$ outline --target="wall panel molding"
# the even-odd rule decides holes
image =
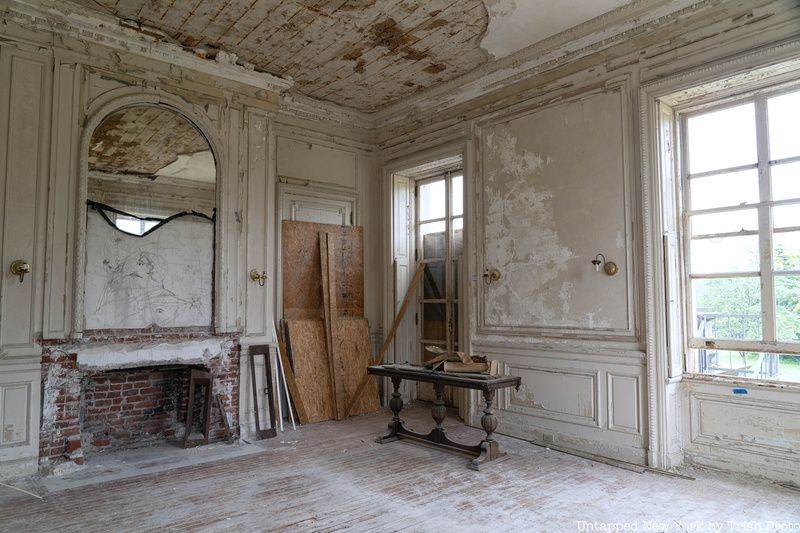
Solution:
[[[595,98],[615,94],[620,115],[614,117],[620,136],[618,149],[620,170],[619,183],[621,213],[613,213],[621,218],[614,244],[601,249],[594,247],[569,251],[560,243],[557,235],[542,235],[543,244],[556,242],[547,249],[557,257],[565,258],[561,269],[570,272],[571,278],[586,283],[585,275],[595,274],[589,262],[596,253],[604,253],[608,260],[613,260],[621,267],[617,277],[607,279],[603,273],[599,274],[599,282],[612,283],[616,292],[619,276],[623,277],[624,317],[620,323],[607,324],[603,312],[589,313],[597,316],[583,326],[571,319],[550,318],[544,321],[538,318],[526,323],[506,323],[490,316],[497,304],[488,297],[497,298],[499,287],[515,294],[515,298],[520,298],[513,289],[506,287],[514,280],[501,279],[495,287],[477,283],[477,334],[484,335],[532,336],[556,338],[561,337],[610,341],[636,340],[640,334],[636,318],[640,314],[639,273],[636,262],[639,253],[635,245],[638,238],[633,207],[636,202],[630,170],[633,156],[631,130],[633,119],[630,109],[631,92],[628,77],[622,77],[598,87],[587,87],[579,96],[544,106],[533,101],[528,109],[517,110],[512,114],[491,116],[478,124],[478,135],[481,140],[478,152],[478,212],[485,224],[478,224],[477,247],[477,259],[479,270],[494,267],[508,275],[535,277],[534,263],[522,259],[527,254],[546,253],[540,250],[528,250],[523,242],[514,246],[516,262],[510,265],[491,264],[486,219],[491,216],[488,186],[497,181],[487,164],[488,144],[491,140],[498,154],[505,162],[502,168],[526,174],[528,180],[540,168],[545,168],[551,161],[550,154],[529,152],[517,147],[519,140],[512,137],[514,146],[505,148],[495,138],[507,130],[509,124],[519,120],[529,120],[558,106],[577,106],[580,110]],[[552,191],[537,189],[531,202],[549,204],[559,200]],[[585,220],[583,224],[586,229],[599,221]],[[569,314],[570,302],[564,301],[564,313]],[[514,273],[527,265],[527,270],[520,274]],[[497,247],[497,239],[492,237],[492,246]],[[587,269],[583,276],[579,274],[581,267]],[[623,248],[622,254],[618,249],[621,244]]]

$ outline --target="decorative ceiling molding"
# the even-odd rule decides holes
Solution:
[[[216,55],[216,59],[205,59],[178,45],[169,42],[155,29],[140,28],[134,29],[132,25],[124,25],[120,19],[76,5],[66,0],[8,0],[7,5],[0,13],[2,17],[30,30],[50,32],[64,37],[77,38],[107,47],[190,69],[197,72],[279,93],[289,90],[293,85],[293,80],[254,70],[252,66],[237,64],[238,59],[235,55],[222,52]]]
[[[501,59],[487,63],[460,77],[436,86],[383,108],[372,114],[373,127],[382,128],[408,120],[410,114],[427,114],[447,109],[509,86],[521,80],[610,47],[650,27],[657,26],[669,18],[691,14],[713,3],[714,0],[638,0],[539,42]]]

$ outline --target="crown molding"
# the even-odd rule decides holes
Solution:
[[[447,82],[437,85],[384,107],[371,114],[374,128],[382,128],[407,121],[411,114],[426,114],[438,112],[462,104],[491,92],[510,86],[519,81],[596,52],[612,47],[620,42],[672,18],[689,15],[714,4],[715,0],[638,0],[531,45],[503,58],[486,63],[470,72]]]
[[[135,29],[130,25],[123,25],[118,18],[74,4],[66,0],[7,0],[7,5],[0,13],[0,17],[29,30],[47,32],[67,38],[75,38],[112,49],[183,67],[197,72],[282,94],[293,86],[293,80],[257,71],[249,65],[239,64],[236,55],[220,51],[214,60],[203,58],[176,44],[167,41],[167,37],[159,34],[158,30]]]
[[[345,127],[370,130],[374,128],[374,122],[372,114],[309,97],[292,90],[282,95],[279,102],[279,112],[295,117],[313,121],[322,121]]]

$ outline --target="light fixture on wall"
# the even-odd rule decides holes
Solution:
[[[616,274],[619,270],[617,264],[611,261],[607,261],[605,257],[601,252],[591,262],[595,267],[596,272],[600,272],[600,266],[603,265],[603,270],[607,275],[612,276]]]
[[[502,276],[501,272],[495,268],[487,268],[483,275],[484,281],[487,285],[491,285],[491,284],[500,280]]]
[[[249,273],[249,276],[252,281],[257,282],[260,286],[264,286],[267,278],[267,274],[263,271],[259,272],[253,268]]]

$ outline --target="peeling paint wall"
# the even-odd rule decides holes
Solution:
[[[486,268],[499,268],[502,278],[484,289],[484,326],[503,328],[563,328],[589,330],[626,330],[629,325],[628,284],[630,277],[626,264],[629,237],[626,223],[622,91],[618,89],[545,109],[484,128],[482,138],[484,200],[484,223],[483,260]],[[613,278],[596,272],[590,261],[599,253],[622,268]]]
[[[640,13],[635,19],[601,21],[481,67],[456,82],[443,84],[378,112],[376,134],[387,169],[394,161],[415,160],[447,143],[466,143],[468,204],[476,215],[467,232],[470,305],[468,350],[503,361],[504,371],[524,378],[521,392],[498,395],[502,431],[526,438],[663,467],[689,462],[784,480],[799,476],[795,434],[800,397],[797,387],[752,386],[749,396],[732,398],[731,385],[665,374],[669,354],[649,347],[653,333],[645,322],[649,313],[662,318],[662,305],[648,298],[647,288],[664,281],[646,279],[646,262],[657,273],[660,267],[645,255],[644,236],[650,236],[652,249],[661,247],[661,235],[647,235],[642,223],[649,210],[658,209],[651,197],[646,205],[639,173],[642,157],[654,157],[642,138],[639,103],[641,85],[674,76],[707,76],[706,83],[737,73],[747,75],[757,66],[754,51],[770,49],[764,65],[799,55],[800,5],[794,0],[710,1],[697,2],[631,3],[622,9]],[[615,277],[595,273],[590,261],[599,252],[622,267]],[[502,272],[501,280],[488,286],[481,275],[492,266]],[[478,427],[481,407],[477,397],[467,420]],[[486,2],[490,10],[509,7],[511,1]],[[391,275],[388,271],[385,298],[391,299]],[[580,120],[583,105],[591,111],[588,120]],[[711,70],[717,63],[726,70]]]

